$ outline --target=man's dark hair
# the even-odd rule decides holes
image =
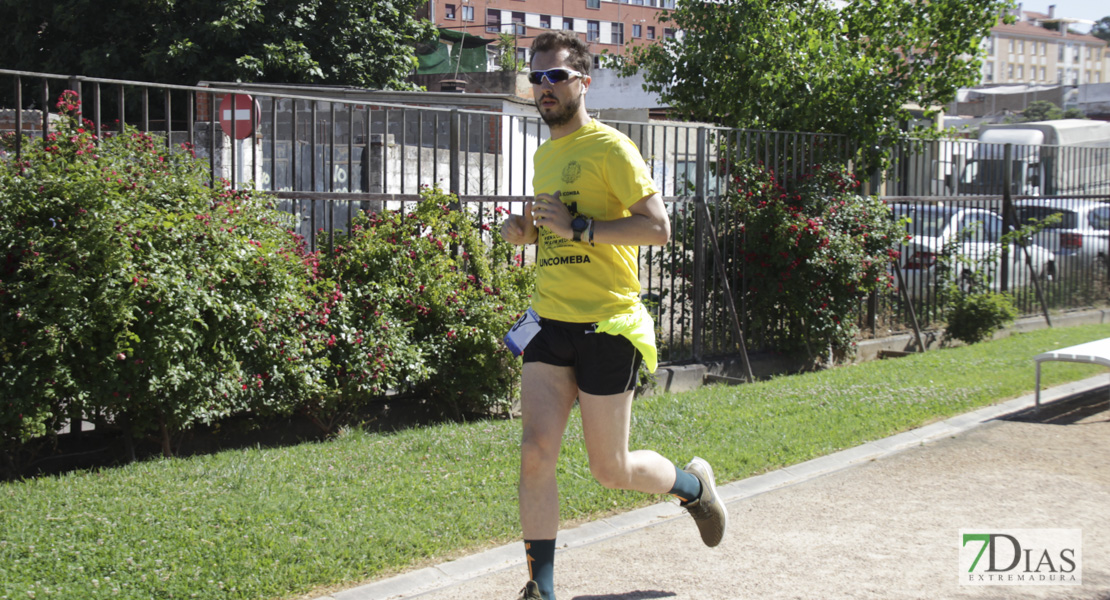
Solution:
[[[588,45],[572,32],[563,30],[545,32],[537,36],[534,40],[531,48],[532,56],[539,52],[568,50],[567,65],[571,68],[589,76],[592,65],[592,57]]]

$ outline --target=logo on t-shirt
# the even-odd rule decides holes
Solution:
[[[582,170],[581,165],[576,161],[572,161],[563,169],[562,176],[562,180],[567,183],[573,183],[580,178]]]

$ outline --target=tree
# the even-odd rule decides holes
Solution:
[[[1064,118],[1064,111],[1052,102],[1048,101],[1039,100],[1030,103],[1027,107],[1021,114],[1021,121],[1026,122],[1052,120]]]
[[[0,64],[6,68],[192,85],[202,80],[331,84],[411,90],[405,78],[416,66],[414,43],[434,39],[435,29],[430,22],[412,17],[425,0],[275,0],[261,3],[256,0],[122,0],[106,3],[89,0],[63,0],[55,2],[25,2],[21,0],[0,0],[0,22],[5,23],[8,40],[0,50]]]
[[[839,10],[830,3],[789,0],[728,0],[719,2],[686,2],[664,17],[684,33],[684,39],[666,39],[657,44],[634,48],[620,60],[622,73],[644,72],[646,90],[660,93],[664,101],[694,118],[739,127],[850,134],[869,148],[883,136],[895,134],[915,117],[908,106],[916,104],[927,119],[954,98],[958,89],[979,82],[981,43],[1007,4],[998,0],[937,0],[930,2],[906,2],[902,0],[850,0]]]
[[[1052,102],[1040,100],[1032,102],[1026,108],[1020,115],[1018,122],[1027,122],[1051,120],[1064,119],[1085,119],[1086,117],[1082,110],[1075,108],[1071,108],[1064,110],[1060,108]]]
[[[517,35],[508,33],[499,33],[497,44],[498,54],[498,63],[501,71],[518,72],[524,68],[524,62],[517,59]]]
[[[1105,41],[1110,42],[1110,16],[1105,16],[1095,23],[1089,33],[1094,36]]]

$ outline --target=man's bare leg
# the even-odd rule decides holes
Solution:
[[[653,451],[647,450],[628,451],[629,430],[633,392],[607,396],[595,396],[583,393],[579,395],[585,441],[589,457],[591,472],[600,483],[608,488],[627,489],[656,494],[669,493],[680,499],[697,524],[703,541],[710,547],[718,545],[722,539],[727,526],[728,516],[715,487],[715,479],[710,464],[697,456],[681,471],[670,461]]]
[[[634,392],[629,391],[621,394],[599,396],[583,393],[579,395],[583,431],[592,475],[607,488],[626,489],[655,494],[668,493],[673,487],[676,477],[675,464],[652,450],[628,451],[631,410]]]
[[[522,530],[526,546],[530,578],[538,584],[538,590],[545,600],[554,599],[553,568],[554,547],[559,523],[559,503],[556,476],[556,466],[566,425],[577,394],[577,387],[573,369],[536,362],[530,362],[523,365],[521,403],[523,426],[519,496],[519,507]]]

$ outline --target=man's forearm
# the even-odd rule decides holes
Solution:
[[[669,223],[640,214],[633,215],[609,221],[593,221],[593,242],[615,245],[637,246],[650,245],[665,245],[669,240],[670,232]]]

